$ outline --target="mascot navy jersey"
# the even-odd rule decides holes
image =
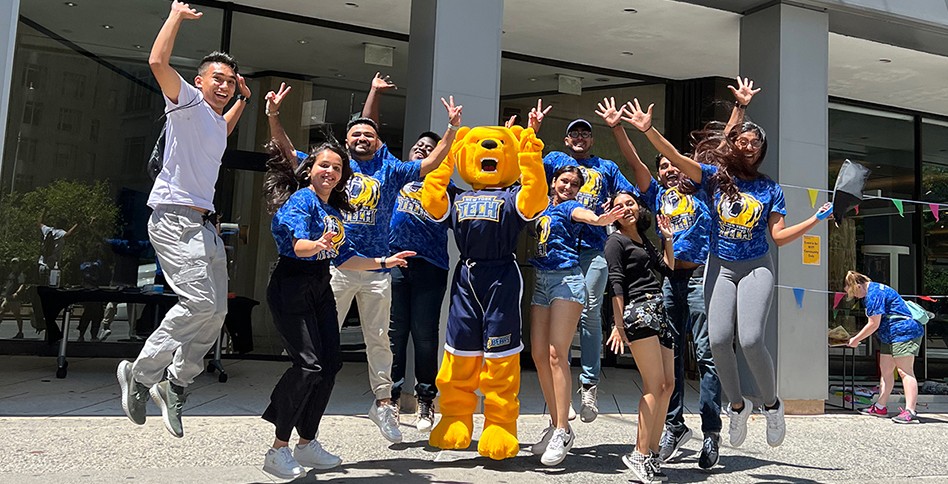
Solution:
[[[516,205],[517,195],[520,191],[520,184],[501,189],[487,189],[464,192],[453,198],[449,212],[461,257],[452,284],[449,327],[455,329],[447,333],[446,350],[460,356],[504,357],[520,352],[523,347],[520,335],[520,303],[523,290],[522,278],[515,259],[515,254],[519,233],[529,221],[521,216]]]

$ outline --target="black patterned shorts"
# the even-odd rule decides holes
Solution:
[[[657,334],[661,346],[670,349],[674,349],[675,329],[669,324],[664,306],[662,294],[650,294],[627,304],[623,313],[623,319],[626,335],[630,342]]]

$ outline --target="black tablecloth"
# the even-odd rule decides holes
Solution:
[[[36,286],[41,303],[46,324],[46,340],[52,345],[61,339],[63,333],[57,321],[60,313],[71,304],[83,302],[105,302],[151,304],[165,305],[169,308],[178,302],[178,297],[174,293],[166,294],[144,293],[137,289],[133,290],[114,290],[97,288],[93,289],[89,288],[67,289],[44,286]]]

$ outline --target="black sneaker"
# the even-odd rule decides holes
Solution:
[[[661,470],[661,462],[657,454],[651,451],[645,464],[649,472],[651,477],[654,482],[664,482],[668,480],[668,476]]]
[[[708,470],[718,464],[719,460],[719,450],[720,438],[719,433],[705,433],[702,449],[699,458],[698,464],[701,469]]]
[[[668,462],[676,457],[685,443],[690,440],[693,434],[689,428],[685,427],[683,431],[679,433],[675,433],[670,428],[666,427],[661,438],[658,458],[663,462]]]

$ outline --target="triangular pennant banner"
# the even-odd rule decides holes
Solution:
[[[938,222],[940,221],[940,215],[939,213],[940,207],[937,203],[931,203],[930,202],[929,207],[937,223]]]
[[[857,204],[854,208],[855,210],[855,214],[858,215],[859,215],[859,207]]]
[[[903,204],[902,200],[898,200],[894,199],[892,201],[898,210],[900,216],[904,217],[904,213]]]
[[[833,312],[833,319],[835,320],[837,318],[838,310],[834,309]]]
[[[845,297],[845,293],[840,292],[836,292],[834,295],[834,300],[833,307],[835,310],[838,306],[841,300]]]
[[[937,302],[935,299],[928,296],[920,296],[917,298],[930,302]]]
[[[807,190],[809,197],[811,208],[815,208],[815,204],[817,199],[818,193],[818,189],[808,188]]]
[[[805,289],[801,288],[793,288],[793,291],[796,302],[798,307],[801,308],[803,307],[803,301],[804,297]]]

